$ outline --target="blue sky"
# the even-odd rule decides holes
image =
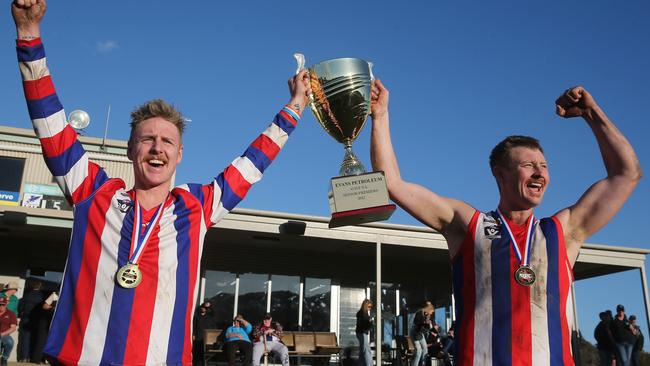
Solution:
[[[389,89],[392,133],[403,176],[444,195],[461,199],[484,211],[495,208],[499,196],[486,160],[492,147],[508,134],[527,134],[541,139],[551,171],[551,185],[536,215],[544,217],[575,202],[590,185],[605,174],[594,138],[582,119],[562,120],[554,115],[554,100],[565,88],[582,83],[634,145],[646,175],[650,170],[648,107],[650,96],[650,48],[650,4],[646,1],[553,1],[537,2],[507,1],[422,1],[394,2],[332,0],[327,2],[213,1],[112,1],[51,1],[42,29],[50,67],[60,98],[68,111],[81,108],[89,112],[93,120],[86,133],[91,136],[103,136],[107,105],[112,106],[108,138],[127,139],[129,111],[146,100],[160,97],[176,104],[192,121],[184,138],[185,156],[176,181],[206,182],[245,148],[288,99],[286,80],[295,71],[294,52],[304,52],[308,65],[333,57],[359,57],[375,63],[375,73]],[[344,150],[326,134],[307,111],[300,126],[261,184],[253,189],[241,207],[328,216],[326,193],[330,178],[336,175]],[[644,314],[638,272],[628,272],[601,279],[578,282],[577,289],[580,322],[584,335],[591,340],[598,312],[623,302],[630,313]],[[647,217],[642,213],[650,204],[650,181],[646,176],[628,202],[608,226],[587,241],[593,243],[650,248],[645,232]],[[2,125],[29,127],[13,50],[14,32],[8,8],[0,14],[0,26],[5,51],[0,54]],[[353,146],[369,168],[370,121]],[[417,225],[404,211],[397,211],[390,222]]]

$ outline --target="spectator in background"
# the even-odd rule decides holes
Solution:
[[[432,326],[432,322],[431,317],[433,314],[434,309],[433,304],[429,301],[425,301],[424,305],[415,314],[411,331],[411,335],[414,341],[415,351],[411,361],[411,366],[418,366],[421,364],[425,363],[428,353],[427,340],[427,336]]]
[[[18,315],[18,306],[19,300],[16,294],[18,290],[18,282],[12,281],[3,286],[2,292],[1,290],[0,294],[0,298],[4,297],[8,299],[7,310],[12,311],[16,315]]]
[[[274,352],[279,355],[283,366],[289,366],[289,360],[288,349],[282,341],[282,326],[276,322],[272,322],[272,317],[270,313],[266,313],[262,322],[255,330],[253,334],[253,339],[254,343],[253,348],[253,366],[260,366],[260,359],[263,354],[267,352]]]
[[[359,349],[358,366],[372,366],[373,364],[372,355],[370,347],[370,333],[373,322],[373,318],[371,314],[373,304],[370,299],[364,299],[360,308],[356,315],[356,324],[355,331],[359,344]]]
[[[597,343],[597,348],[599,353],[600,363],[601,366],[611,366],[614,357],[616,346],[611,330],[612,313],[610,309],[599,314],[600,320],[594,331],[594,337]]]
[[[45,297],[42,288],[42,283],[37,280],[30,282],[30,288],[19,301],[19,309],[18,316],[21,320],[18,338],[18,358],[19,362],[29,362],[36,336],[36,330],[42,309],[41,307]]]
[[[444,362],[445,366],[452,366],[451,358],[450,355],[450,351],[453,349],[454,345],[455,329],[455,325],[451,324],[453,325],[448,329],[446,337],[442,341],[442,358]],[[610,366],[612,365],[607,365]]]
[[[10,334],[16,331],[17,325],[17,319],[15,313],[7,309],[8,302],[9,302],[7,298],[0,298],[0,347],[1,351],[0,358],[0,366],[6,366],[10,355],[14,346],[14,341]]]
[[[217,329],[217,322],[214,316],[213,310],[210,302],[205,302],[199,307],[198,312],[194,318],[194,326],[193,324],[194,333],[192,337],[193,341],[193,365],[204,365],[204,331],[207,329]]]
[[[431,357],[438,358],[442,358],[441,329],[440,325],[438,324],[432,319],[432,325],[426,337],[427,340],[428,354]],[[430,316],[433,318],[433,315]]]
[[[631,315],[629,318],[630,327],[632,332],[636,338],[633,348],[631,360],[631,366],[641,366],[640,360],[640,356],[643,349],[644,337],[639,326],[637,324],[637,318],[635,315]]]
[[[634,344],[636,340],[632,331],[628,320],[625,314],[625,309],[623,305],[619,304],[616,309],[617,314],[611,323],[611,328],[616,347],[616,352],[617,366],[630,366],[630,361]]]
[[[252,325],[242,317],[244,316],[238,314],[233,320],[232,325],[226,329],[225,336],[226,338],[225,345],[229,366],[235,366],[235,355],[238,349],[243,356],[243,366],[250,366],[252,361],[252,344],[249,336],[252,331]]]
[[[32,329],[33,335],[33,340],[31,355],[31,363],[37,363],[44,364],[46,363],[43,355],[43,351],[47,340],[49,328],[54,314],[54,309],[59,298],[57,292],[53,291],[43,302],[40,307],[40,314]]]

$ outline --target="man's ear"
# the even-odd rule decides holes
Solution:
[[[183,153],[183,146],[185,145],[181,144],[179,148],[179,154],[177,164],[181,162],[182,161]]]
[[[127,143],[127,158],[132,161],[133,161],[132,150],[132,143],[130,138]]]
[[[500,182],[503,180],[503,175],[504,173],[503,168],[498,165],[497,165],[492,168],[492,173],[495,178],[499,191],[501,191],[501,186]]]

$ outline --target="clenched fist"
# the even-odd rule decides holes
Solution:
[[[567,118],[584,116],[582,117],[586,117],[598,106],[592,96],[581,86],[576,86],[565,91],[556,101],[556,113],[560,116]]]

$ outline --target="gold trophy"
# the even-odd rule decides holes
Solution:
[[[332,217],[329,224],[329,228],[386,220],[392,215],[397,206],[390,204],[383,171],[367,173],[362,163],[352,151],[352,143],[360,133],[370,113],[372,73],[372,64],[357,58],[340,58],[321,62],[308,68],[312,93],[310,97],[310,107],[318,122],[335,140],[344,145],[344,158],[339,171],[339,176],[332,178],[329,201]],[[304,67],[305,62],[303,54],[294,54],[298,64],[297,73]]]

